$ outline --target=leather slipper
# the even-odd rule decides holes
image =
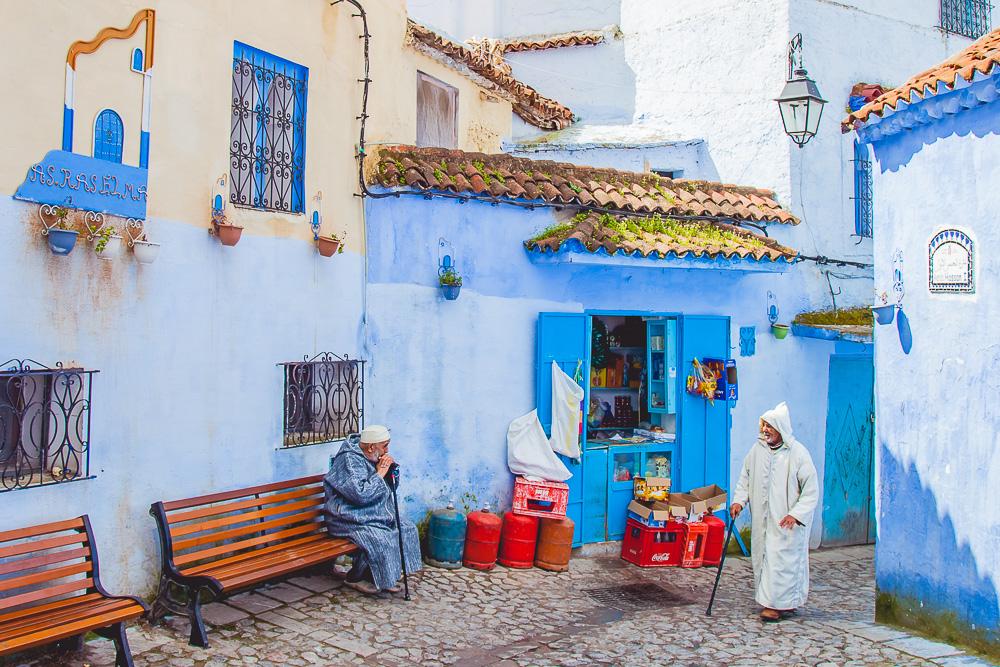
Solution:
[[[769,623],[773,623],[780,622],[782,618],[781,614],[777,610],[769,609],[765,609],[760,612],[760,619],[764,622]]]

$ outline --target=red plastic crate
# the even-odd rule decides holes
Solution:
[[[708,533],[708,527],[702,522],[693,522],[684,524],[684,542],[683,553],[681,561],[681,567],[690,568],[697,568],[703,565],[705,546],[706,548]]]
[[[515,480],[512,504],[512,513],[543,518],[566,516],[569,489],[567,484],[562,482],[544,481],[531,481],[519,476]]]
[[[665,527],[657,528],[646,526],[632,519],[627,519],[621,554],[622,558],[641,567],[675,567],[680,565],[685,541],[685,530],[682,524],[675,522],[668,522]]]
[[[726,525],[724,521],[713,515],[708,514],[703,520],[708,529],[706,545],[704,549],[703,566],[717,566],[721,561],[725,541]]]

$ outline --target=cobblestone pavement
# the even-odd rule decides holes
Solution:
[[[685,665],[989,665],[957,649],[874,624],[873,549],[858,547],[812,553],[812,589],[808,605],[792,618],[776,625],[764,625],[757,619],[749,560],[729,558],[711,620],[704,614],[715,570],[640,569],[611,556],[573,559],[570,573],[556,574],[537,570],[509,570],[499,566],[491,573],[426,569],[411,578],[412,600],[367,598],[325,576],[301,577],[208,606],[210,649],[188,646],[186,619],[175,618],[156,628],[142,623],[128,630],[136,664],[169,667],[217,667],[243,665],[444,665],[513,667],[535,665]],[[113,665],[114,651],[108,640],[92,639],[81,653],[47,654],[17,663],[37,667],[60,665]],[[642,594],[618,597],[604,589],[637,584]]]

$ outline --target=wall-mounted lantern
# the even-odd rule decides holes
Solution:
[[[217,236],[222,244],[228,246],[235,246],[240,240],[243,228],[228,221],[225,212],[225,201],[228,176],[224,172],[216,181],[213,187],[211,205],[211,216],[212,226],[208,229],[209,233]]]
[[[312,213],[310,222],[313,233],[314,240],[319,254],[324,257],[330,257],[337,253],[342,253],[346,236],[346,231],[343,231],[341,235],[331,234],[328,236],[321,236],[320,232],[323,220],[322,211],[322,192],[320,191],[312,198],[315,203],[315,208]]]
[[[822,98],[816,83],[808,77],[803,65],[802,54],[802,36],[800,32],[790,41],[788,49],[788,78],[781,94],[777,100],[785,132],[801,148],[817,133],[826,100]]]

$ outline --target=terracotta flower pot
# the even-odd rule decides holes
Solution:
[[[215,222],[214,225],[216,234],[223,245],[228,246],[235,246],[240,239],[244,227],[228,223],[221,223]]]
[[[324,237],[320,236],[317,241],[317,247],[320,255],[324,257],[330,257],[337,253],[341,245],[341,240],[331,237]]]

